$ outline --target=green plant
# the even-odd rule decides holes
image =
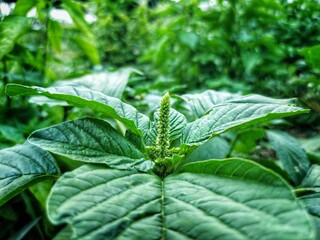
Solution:
[[[232,239],[315,239],[316,230],[307,211],[295,195],[292,187],[276,172],[252,161],[238,158],[222,159],[213,159],[202,161],[192,160],[186,164],[185,159],[197,148],[213,138],[231,130],[252,126],[274,119],[308,112],[309,111],[293,105],[292,100],[277,100],[257,95],[241,96],[210,91],[200,94],[181,96],[193,121],[188,121],[184,115],[170,107],[170,97],[167,93],[161,101],[160,108],[155,112],[153,121],[129,105],[115,98],[85,87],[61,86],[46,88],[9,84],[6,88],[6,93],[12,96],[21,95],[40,95],[55,100],[64,101],[73,106],[90,108],[115,120],[125,127],[119,132],[106,121],[95,118],[83,118],[66,122],[33,132],[27,140],[32,143],[1,150],[0,160],[1,178],[0,201],[1,205],[32,184],[46,178],[55,179],[61,173],[57,164],[47,151],[55,154],[57,161],[62,157],[66,161],[79,161],[81,166],[61,175],[50,191],[45,208],[50,220],[55,224],[68,224],[56,237],[63,236],[73,239]],[[308,186],[309,190],[316,191],[309,173],[301,186]],[[300,165],[296,163],[295,168],[299,169]]]

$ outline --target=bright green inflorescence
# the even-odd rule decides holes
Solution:
[[[157,136],[156,145],[159,149],[159,158],[163,158],[167,156],[170,145],[169,138],[169,124],[170,104],[170,97],[169,93],[166,93],[163,97],[161,101],[160,108],[158,124],[157,129]]]
[[[170,96],[167,92],[163,97],[160,104],[159,117],[157,126],[157,131],[156,146],[147,146],[148,154],[150,159],[154,161],[156,164],[154,171],[157,175],[161,176],[165,176],[167,174],[172,171],[172,162],[167,160],[171,158],[175,155],[179,154],[180,148],[170,148],[170,139],[169,135],[170,127],[169,121],[170,111]]]

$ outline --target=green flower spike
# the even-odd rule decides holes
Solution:
[[[160,158],[164,158],[168,155],[168,151],[170,146],[169,137],[169,123],[170,103],[170,97],[169,93],[166,93],[163,97],[161,101],[160,107],[159,118],[157,129],[157,134],[156,145],[159,149],[159,156]]]

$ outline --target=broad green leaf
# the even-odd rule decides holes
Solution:
[[[307,213],[294,197],[290,188],[279,176],[251,161],[235,159],[228,160],[214,160],[186,165],[178,174],[169,175],[162,180],[154,175],[125,170],[106,169],[99,166],[85,165],[71,172],[66,173],[58,180],[53,188],[48,200],[48,216],[54,224],[68,223],[74,230],[72,239],[147,239],[197,239],[201,240],[214,239],[273,239],[308,240],[314,239],[315,232]]]
[[[59,174],[59,170],[57,165],[55,161],[52,156],[43,150],[35,146],[29,144],[25,144],[1,150],[0,151],[0,205],[4,204],[7,201],[33,184],[46,179],[51,178],[55,178]]]
[[[269,130],[266,132],[269,140],[273,148],[274,148],[283,168],[287,171],[290,178],[296,183],[294,184],[299,184],[306,174],[308,170],[309,166],[309,161],[306,154],[300,146],[297,140],[288,134],[284,132],[275,130]]]
[[[16,42],[19,37],[29,29],[30,25],[30,19],[20,16],[16,16],[10,15],[0,22],[0,59],[1,59],[7,54],[12,51]]]
[[[187,124],[182,136],[183,142],[189,145],[200,145],[209,139],[232,129],[241,128],[252,126],[262,122],[308,112],[308,110],[293,106],[275,104],[247,103],[223,103],[213,107],[207,114],[193,122]]]
[[[54,87],[69,86],[80,87],[81,86],[88,88],[92,90],[101,92],[106,95],[112,97],[121,98],[124,90],[127,84],[131,73],[136,70],[132,68],[124,68],[117,71],[110,72],[106,71],[85,75],[81,77],[67,80],[57,81],[54,85]]]
[[[108,123],[104,121],[92,118],[85,118],[59,124],[54,126],[38,130],[32,133],[28,139],[33,144],[53,153],[64,156],[77,161],[81,161],[91,163],[104,163],[111,167],[123,169],[135,168],[142,171],[148,171],[153,167],[154,163],[151,161],[144,159],[144,155],[131,143],[122,136]]]
[[[170,107],[169,122],[169,134],[170,142],[171,142],[181,137],[183,131],[187,123],[187,122],[186,118],[182,114],[175,110],[171,108]],[[157,132],[159,117],[159,108],[154,114],[154,123],[153,121],[152,126],[149,130],[148,136],[151,141],[155,146],[157,137]]]
[[[197,118],[201,117],[206,112],[216,105],[224,102],[230,99],[239,97],[241,96],[237,94],[233,94],[225,92],[219,92],[212,90],[207,90],[203,92],[196,94],[185,94],[181,96],[182,99],[187,102],[189,106],[191,111],[195,114]]]
[[[106,71],[95,73],[88,74],[77,78],[65,80],[60,80],[54,83],[52,87],[60,87],[67,86],[78,87],[76,88],[82,87],[90,89],[96,91],[98,91],[108,96],[119,98],[121,97],[126,86],[131,73],[136,70],[132,68],[125,68],[117,71],[111,72]],[[35,96],[30,99],[30,102],[40,105],[47,104],[51,106],[57,105],[62,106],[68,105],[68,103],[59,101],[52,100],[42,96]]]
[[[114,118],[118,120],[126,126],[129,130],[138,135],[142,136],[141,131],[145,133],[145,137],[147,131],[149,128],[149,118],[146,116],[140,113],[133,107],[129,105],[124,103],[116,98],[107,96],[100,92],[91,90],[86,88],[79,88],[71,86],[67,86],[44,88],[33,86],[30,87],[16,84],[8,84],[6,87],[6,93],[11,96],[24,95],[36,95],[45,96],[51,99],[62,101],[66,101],[70,105],[78,107],[88,107],[96,111],[104,114],[109,117]]]
[[[220,92],[212,90],[207,90],[203,92],[198,94],[186,94],[181,96],[182,99],[187,102],[191,110],[198,118],[204,115],[208,111],[212,109],[216,105],[227,102],[230,103],[252,103],[285,104],[293,104],[295,101],[295,99],[277,99],[266,97],[261,95],[253,94],[245,96],[242,96],[238,94],[234,94],[226,92]]]
[[[301,183],[300,186],[309,190],[315,191],[320,193],[320,166],[315,164],[311,166],[307,174]]]

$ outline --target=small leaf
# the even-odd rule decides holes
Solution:
[[[1,150],[0,151],[0,205],[4,204],[7,201],[33,184],[46,179],[50,178],[54,178],[60,173],[55,161],[52,156],[43,150],[35,146],[29,144],[25,144]]]
[[[147,239],[197,239],[201,240],[214,239],[271,239],[310,240],[315,238],[315,230],[306,212],[292,194],[292,190],[285,181],[271,171],[251,161],[238,159],[213,160],[185,165],[178,174],[170,175],[161,180],[158,176],[125,170],[106,169],[100,166],[85,165],[71,172],[66,173],[58,180],[53,188],[48,200],[48,216],[54,224],[68,223],[73,229],[72,239]]]
[[[143,154],[132,144],[123,137],[108,123],[101,120],[90,118],[85,118],[59,124],[54,126],[38,130],[32,133],[28,139],[33,144],[53,153],[67,157],[73,160],[94,163],[104,163],[111,167],[122,169],[136,168],[142,171],[148,171],[153,167],[154,163],[145,159]]]
[[[85,88],[81,87],[79,88],[71,86],[66,86],[46,88],[36,87],[37,86],[30,87],[17,84],[8,84],[6,87],[6,93],[11,96],[24,95],[36,95],[45,96],[51,99],[59,100],[68,102],[70,105],[78,107],[88,107],[96,111],[104,114],[109,117],[114,118],[118,120],[122,123],[131,131],[135,134],[142,136],[141,130],[146,137],[149,126],[149,122],[150,122],[148,117],[140,113],[133,107],[120,101],[119,99],[107,96],[100,92],[95,91]]]
[[[306,174],[308,170],[309,166],[309,161],[306,154],[300,146],[296,139],[295,139],[285,132],[273,130],[270,130],[266,132],[269,140],[275,150],[278,157],[281,163],[283,168],[287,171],[290,177],[295,183],[295,184],[299,184]]]
[[[191,145],[200,145],[209,139],[225,132],[234,129],[247,127],[255,125],[259,123],[275,119],[294,115],[308,112],[309,111],[298,107],[274,104],[236,103],[225,103],[214,106],[210,112],[199,119],[195,120],[194,122],[188,123],[183,133],[182,142]]]
[[[175,110],[171,108],[170,107],[169,120],[169,136],[170,142],[172,142],[177,139],[181,137],[183,131],[187,123],[187,122],[186,118],[182,114]],[[156,144],[157,134],[157,130],[159,118],[159,108],[154,114],[154,121],[149,131],[148,136],[151,141],[154,145]]]

